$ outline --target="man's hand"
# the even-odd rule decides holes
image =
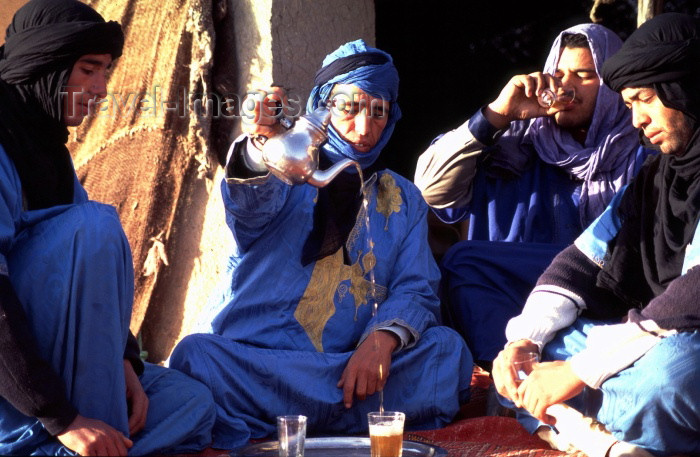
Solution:
[[[370,334],[356,350],[348,362],[336,387],[343,388],[343,400],[346,408],[351,408],[353,400],[353,393],[360,401],[383,389],[389,374],[392,353],[399,343],[398,336],[389,331],[378,330]]]
[[[68,448],[80,455],[87,456],[126,456],[128,449],[133,446],[133,442],[118,431],[100,420],[91,419],[78,415],[74,421],[62,433],[57,435],[57,439]]]
[[[266,90],[259,89],[255,91],[251,91],[244,100],[242,105],[245,112],[243,113],[241,127],[243,132],[251,137],[262,136],[270,138],[280,133],[281,129],[279,121],[283,108],[288,105],[287,96],[283,88],[279,87],[272,87]]]
[[[124,360],[124,370],[126,386],[126,397],[129,413],[129,434],[133,436],[144,428],[146,422],[149,400],[131,364],[128,360]]]
[[[484,113],[488,121],[495,127],[499,129],[507,127],[512,121],[527,119],[555,114],[558,110],[554,108],[545,108],[540,105],[537,98],[544,88],[556,89],[561,86],[561,81],[551,75],[539,72],[525,75],[517,75],[511,78],[499,95],[497,99],[490,103]]]
[[[547,408],[552,405],[563,402],[579,394],[585,388],[585,383],[572,371],[570,361],[554,361],[552,362],[543,362],[536,365],[531,373],[518,388],[519,401],[515,402],[517,407],[523,407],[539,420],[550,425],[555,425],[555,419],[546,413]]]
[[[530,353],[539,353],[539,348],[535,343],[529,340],[519,340],[508,345],[504,350],[500,351],[493,363],[492,375],[497,392],[517,404],[519,400],[518,386],[520,381],[516,372],[513,366],[513,362],[519,354]]]

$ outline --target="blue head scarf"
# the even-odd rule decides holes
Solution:
[[[313,112],[317,108],[328,103],[334,84],[349,84],[354,85],[373,97],[380,98],[391,103],[388,121],[376,145],[369,152],[359,152],[346,142],[330,124],[328,130],[329,139],[322,147],[322,151],[329,160],[334,163],[346,158],[349,158],[359,163],[363,169],[373,164],[393,133],[394,127],[402,115],[397,101],[399,78],[391,56],[386,52],[368,46],[362,39],[344,44],[325,58],[316,80],[316,84],[311,91],[307,104],[307,113]],[[347,61],[347,65],[337,65],[337,71],[342,72],[334,75],[332,65]],[[318,76],[325,76],[320,81]],[[345,170],[355,170],[351,167]]]

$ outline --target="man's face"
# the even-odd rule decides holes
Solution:
[[[660,147],[662,153],[667,154],[680,155],[684,153],[692,134],[688,121],[682,112],[665,106],[657,95],[655,89],[646,87],[647,88],[624,88],[621,93],[626,106],[632,110],[632,119],[634,127],[643,129],[645,135],[651,143]]]
[[[81,57],[74,65],[65,88],[65,92],[63,100],[63,118],[65,126],[78,126],[90,112],[90,107],[95,100],[106,96],[106,72],[111,67],[112,59],[111,54],[88,54]]]
[[[390,103],[379,98],[375,98],[354,85],[342,84],[337,84],[333,89],[331,96],[331,123],[340,136],[346,141],[357,151],[361,153],[369,152],[378,142],[387,123],[390,110]]]
[[[589,48],[565,48],[561,52],[560,58],[554,75],[562,81],[563,87],[575,88],[575,100],[553,116],[556,122],[564,130],[587,130],[591,123],[595,109],[597,96],[600,85],[600,80],[596,72],[593,58]]]

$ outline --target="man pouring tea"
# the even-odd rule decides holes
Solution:
[[[263,140],[282,129],[264,115],[230,146],[222,189],[227,223],[234,238],[221,290],[212,302],[207,332],[188,336],[174,349],[169,364],[208,385],[214,394],[218,416],[214,431],[214,447],[233,448],[274,433],[276,415],[306,414],[310,433],[355,433],[367,431],[367,413],[378,409],[382,391],[384,408],[406,412],[407,428],[440,428],[451,420],[468,396],[473,359],[460,335],[439,323],[439,301],[435,293],[440,275],[427,242],[426,205],[417,188],[408,180],[375,164],[401,115],[397,99],[399,77],[390,55],[359,40],[343,45],[327,56],[316,76],[307,105],[308,114],[325,105],[331,113],[327,130],[328,138],[319,151],[319,168],[325,170],[346,158],[358,163],[362,173],[348,166],[325,186],[289,185],[268,171],[262,159]],[[271,95],[281,97],[279,88]]]

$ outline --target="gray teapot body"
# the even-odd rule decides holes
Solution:
[[[268,169],[282,181],[291,185],[308,183],[317,187],[323,187],[331,181],[345,168],[357,163],[350,159],[345,159],[336,163],[325,171],[318,169],[319,159],[319,148],[328,139],[327,128],[331,113],[328,109],[322,107],[317,109],[312,113],[300,117],[292,128],[267,140],[262,149],[262,159]]]

